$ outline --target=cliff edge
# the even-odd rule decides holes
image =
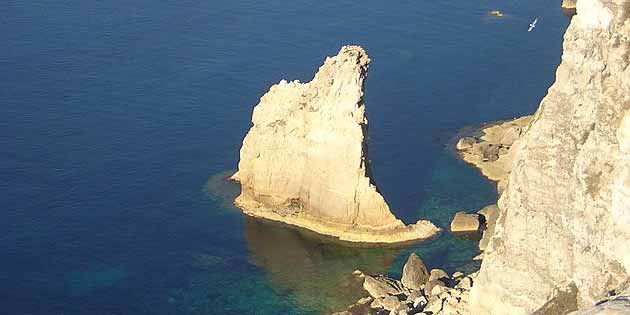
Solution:
[[[471,292],[471,314],[565,314],[571,310],[584,309],[624,288],[630,272],[630,252],[627,248],[630,233],[630,0],[579,0],[577,4],[577,13],[565,35],[562,61],[557,71],[556,79],[521,139],[514,145],[514,158],[505,190],[499,201],[500,212],[494,236],[490,242],[478,276]]]
[[[243,142],[237,173],[232,178],[241,183],[242,192],[234,203],[247,214],[299,226],[346,241],[359,242],[392,243],[427,238],[436,234],[440,230],[428,221],[419,221],[415,224],[407,226],[393,215],[371,178],[366,139],[368,122],[365,116],[365,105],[363,101],[363,88],[370,60],[365,51],[360,46],[343,46],[337,56],[327,58],[311,82],[306,83],[282,81],[270,88],[253,110],[252,125]]]

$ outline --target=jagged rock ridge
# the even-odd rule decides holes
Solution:
[[[499,201],[500,212],[495,235],[490,242],[477,280],[471,292],[471,314],[564,314],[572,310],[587,308],[605,297],[627,279],[630,273],[630,252],[628,248],[630,233],[630,0],[579,0],[577,4],[577,15],[566,32],[562,62],[557,71],[557,77],[521,140],[516,143],[514,159],[506,188]]]
[[[261,99],[259,104],[254,108],[252,120],[253,124],[242,144],[238,172],[232,177],[241,183],[242,192],[235,202],[245,213],[307,228],[320,233],[335,236],[343,240],[358,242],[397,242],[431,237],[440,230],[428,221],[419,221],[413,225],[406,226],[393,215],[371,178],[367,147],[367,122],[363,97],[363,87],[370,60],[364,49],[357,46],[344,46],[336,57],[327,58],[311,82],[306,83],[282,81],[272,87]]]

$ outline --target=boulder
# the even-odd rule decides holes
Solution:
[[[439,295],[445,292],[445,286],[438,282],[431,288],[431,295]]]
[[[464,277],[456,286],[456,288],[464,290],[469,290],[472,286],[473,282],[471,277]]]
[[[431,297],[429,296],[437,295],[443,291],[442,288],[447,286],[446,285],[445,283],[439,280],[432,280],[434,281],[430,281],[425,284],[424,291],[425,295]],[[437,289],[435,289],[435,295],[434,292],[434,288],[436,287],[440,287]]]
[[[380,299],[380,304],[384,309],[392,311],[398,309],[403,303],[396,297],[391,295]]]
[[[473,137],[463,137],[457,142],[456,146],[457,150],[461,151],[464,150],[472,148],[475,143],[477,142],[475,138]]]
[[[352,276],[353,275],[359,278],[364,278],[365,276],[365,275],[362,271],[358,270],[356,270],[352,272]]]
[[[413,310],[412,309],[408,304],[401,302],[399,305],[390,312],[390,315],[408,315],[409,311]]]
[[[449,278],[447,273],[444,270],[440,269],[432,269],[430,273],[430,276],[428,281],[438,280],[447,279]]]
[[[383,308],[382,303],[381,303],[384,298],[382,297],[378,297],[380,298],[374,298],[370,305],[371,308],[374,309]]]
[[[404,292],[402,286],[399,281],[389,278],[382,276],[375,277],[367,275],[365,275],[365,279],[363,285],[364,288],[372,297],[377,298],[400,294]]]
[[[411,301],[413,304],[414,308],[419,309],[417,308],[422,308],[426,305],[428,301],[426,297],[420,292],[422,291],[415,291],[410,295],[408,296],[407,301]]]
[[[413,252],[409,257],[403,268],[402,278],[401,281],[404,287],[412,289],[418,290],[430,277],[426,267],[420,258]]]
[[[468,214],[464,212],[457,212],[455,216],[451,223],[450,228],[452,232],[475,232],[479,230],[480,226],[480,219],[478,214]]]
[[[424,313],[431,312],[431,314],[437,314],[442,310],[443,306],[443,301],[439,298],[435,296],[434,296],[429,299],[428,303],[424,309]]]

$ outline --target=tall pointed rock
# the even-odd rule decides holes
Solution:
[[[413,252],[409,257],[403,268],[402,278],[401,281],[404,286],[412,289],[417,290],[421,288],[421,286],[427,282],[430,276],[430,275],[425,265],[421,259]]]
[[[393,215],[371,178],[367,147],[367,122],[363,97],[363,87],[370,60],[365,51],[359,46],[344,46],[335,57],[327,58],[312,81],[307,83],[281,81],[269,90],[254,109],[252,119],[253,125],[245,138],[241,149],[238,171],[232,178],[240,182],[243,191],[234,203],[247,214],[296,225],[324,234],[335,236],[343,240],[358,242],[379,242],[390,243],[430,237],[440,230],[428,221],[419,221],[415,224],[407,226]]]

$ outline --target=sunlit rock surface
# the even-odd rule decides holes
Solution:
[[[630,237],[630,22],[630,0],[579,0],[577,4],[578,15],[574,18],[565,36],[562,62],[557,71],[556,81],[544,99],[524,135],[518,142],[506,188],[499,201],[500,212],[495,235],[490,241],[478,276],[471,292],[471,314],[563,314],[575,308],[582,309],[589,308],[629,277],[630,253],[627,248]]]
[[[562,8],[569,9],[576,9],[577,4],[577,0],[563,0],[562,3]]]
[[[238,171],[232,178],[240,182],[243,191],[234,203],[247,214],[300,226],[320,233],[334,236],[346,241],[388,243],[406,241],[431,237],[439,231],[432,223],[422,220],[407,226],[393,215],[371,178],[367,147],[367,122],[363,97],[363,87],[370,60],[364,50],[357,46],[344,46],[335,57],[327,58],[311,82],[306,83],[282,81],[272,87],[261,99],[259,104],[254,108],[252,120],[253,124],[242,144]]]

